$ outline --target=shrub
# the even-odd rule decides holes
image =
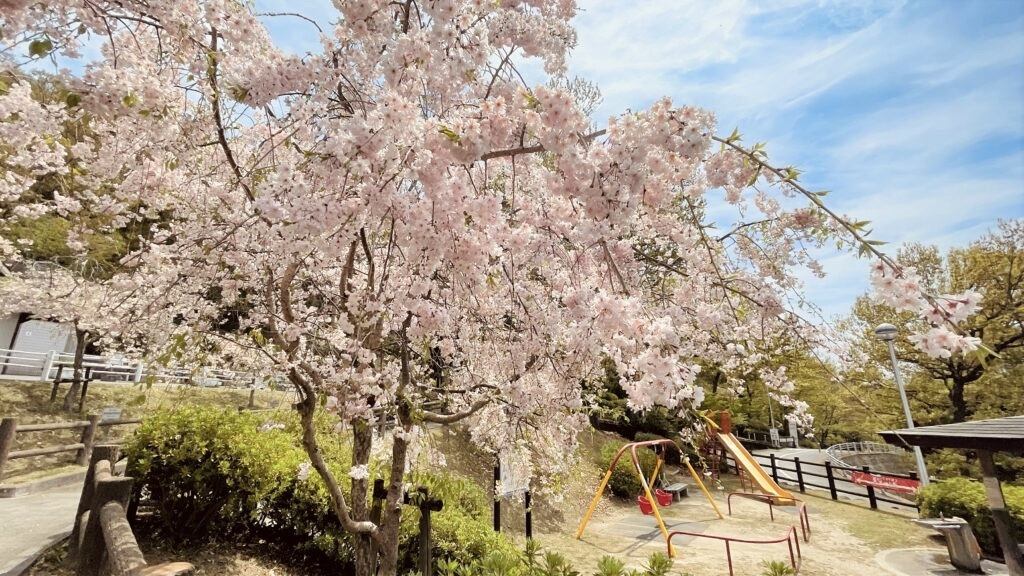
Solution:
[[[494,553],[502,557],[516,556],[517,551],[505,536],[494,531],[490,521],[488,499],[483,489],[467,478],[451,473],[416,473],[410,479],[414,485],[428,487],[431,497],[444,501],[442,510],[431,514],[433,556],[465,565]],[[409,506],[403,512],[401,534],[403,565],[414,569],[419,553],[419,526],[420,513],[417,507]]]
[[[947,517],[958,516],[968,521],[981,547],[987,554],[1001,556],[1001,550],[987,503],[984,486],[980,482],[960,477],[933,483],[918,492],[917,501],[922,517]],[[1003,484],[1002,488],[1008,511],[1011,517],[1011,529],[1017,541],[1024,540],[1024,487]]]
[[[660,445],[665,451],[664,458],[666,464],[677,465],[681,463],[681,450],[674,441],[672,444]],[[655,434],[640,432],[635,435],[634,441],[640,442],[654,440],[664,440],[668,438]]]
[[[129,460],[127,475],[135,478],[139,488],[148,491],[159,510],[162,527],[171,540],[180,541],[203,538],[212,531],[228,534],[239,532],[256,521],[260,503],[271,500],[289,484],[303,458],[287,435],[279,430],[260,431],[258,418],[250,414],[218,408],[183,407],[171,412],[157,413],[145,420],[124,448]]]
[[[316,473],[301,481],[298,476],[299,465],[308,459],[298,444],[297,418],[292,413],[275,416],[283,426],[266,427],[263,417],[216,408],[192,407],[156,414],[145,421],[125,449],[129,457],[128,475],[136,478],[138,487],[149,492],[159,511],[159,527],[175,542],[212,538],[219,539],[273,542],[280,557],[297,563],[331,565],[331,571],[351,572],[354,560],[353,536],[342,528],[336,517],[326,485]],[[506,538],[492,530],[489,521],[489,503],[483,489],[466,478],[450,474],[418,474],[409,478],[414,485],[429,487],[431,496],[444,500],[444,509],[432,515],[434,557],[468,564],[493,552],[518,554]],[[332,419],[318,416],[317,425],[322,431],[319,448],[341,484],[346,498],[351,502],[345,473],[351,465],[351,454],[344,438],[330,431]],[[404,506],[399,536],[401,569],[415,569],[419,551],[419,512],[416,506]]]
[[[642,484],[627,450],[622,455],[613,470],[608,483],[614,495],[626,498],[634,498],[643,491]],[[649,477],[654,469],[656,458],[654,452],[648,449],[641,449],[636,452],[645,476]],[[602,446],[601,453],[603,462],[608,465],[617,452],[623,445],[618,443],[609,443]]]

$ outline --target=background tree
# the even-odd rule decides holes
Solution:
[[[965,333],[981,339],[999,357],[990,357],[969,353],[949,353],[933,357],[922,350],[928,344],[919,338],[896,339],[896,353],[908,376],[908,394],[915,404],[914,414],[930,414],[929,423],[962,422],[972,417],[983,404],[991,407],[983,411],[993,415],[992,406],[1015,404],[1021,393],[1020,385],[1005,379],[1005,375],[1015,370],[1024,359],[1024,221],[1001,221],[995,230],[965,248],[952,249],[943,258],[935,247],[910,245],[898,252],[897,259],[904,267],[915,269],[934,294],[952,294],[972,290],[982,295],[980,312],[960,324]],[[908,312],[901,312],[863,296],[855,302],[853,329],[858,339],[855,346],[866,351],[873,362],[880,366],[888,366],[888,354],[885,346],[873,336],[873,328],[883,322],[895,323],[908,335],[923,329],[927,320]],[[954,308],[960,304],[955,298],[940,298],[935,304]]]

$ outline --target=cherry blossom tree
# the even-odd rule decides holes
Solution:
[[[520,452],[541,482],[566,469],[576,433],[587,424],[581,383],[600,374],[602,358],[613,361],[633,409],[664,406],[685,415],[704,398],[696,379],[701,361],[735,371],[757,370],[781,398],[790,388],[784,372],[759,364],[782,332],[814,339],[794,271],[820,268],[807,251],[839,233],[863,244],[859,229],[826,209],[819,196],[798,186],[796,171],[771,167],[760,147],[742,148],[737,135],[718,137],[712,113],[661,99],[646,110],[617,116],[595,131],[564,82],[566,52],[574,45],[572,0],[334,0],[341,19],[325,30],[306,20],[321,40],[322,52],[297,56],[280,50],[247,4],[233,0],[144,2],[2,0],[3,70],[13,79],[0,89],[1,201],[25,216],[50,211],[106,210],[121,224],[145,222],[138,249],[123,259],[115,282],[138,289],[137,313],[170,318],[162,330],[173,335],[207,334],[247,348],[287,375],[302,395],[298,406],[311,465],[328,485],[339,522],[358,537],[355,562],[361,574],[395,574],[404,476],[424,426],[464,423],[483,446]],[[321,401],[352,434],[353,459],[348,496],[322,457],[312,418]],[[59,71],[70,97],[47,105],[32,99],[19,70],[44,58],[76,62],[75,72]],[[75,174],[74,196],[22,203],[35,177],[51,172]],[[370,454],[384,442],[387,501],[379,523],[369,521]],[[537,58],[556,82],[529,87],[515,67],[522,58]],[[91,135],[71,145],[54,137],[67,118],[88,118]],[[395,419],[390,440],[373,435],[381,418]],[[708,210],[719,205],[735,209],[730,225]],[[84,43],[101,44],[99,59],[82,58]],[[8,239],[0,247],[9,256],[18,246]]]

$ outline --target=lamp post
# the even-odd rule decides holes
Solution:
[[[908,401],[894,349],[894,341],[899,330],[892,324],[884,323],[876,327],[874,331],[875,335],[886,343],[889,353],[895,378],[908,428],[914,428],[913,422]],[[921,487],[930,484],[922,453],[919,446],[912,446],[915,457]]]

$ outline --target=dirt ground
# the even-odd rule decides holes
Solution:
[[[808,542],[800,538],[799,553],[794,542],[794,553],[802,557],[800,573],[824,576],[845,576],[851,574],[877,574],[881,571],[873,556],[884,548],[934,547],[927,531],[912,524],[907,517],[871,511],[814,497],[806,497],[810,533]],[[641,567],[652,552],[666,552],[665,539],[654,517],[642,515],[637,506],[618,502],[609,502],[587,524],[579,540],[573,538],[579,525],[575,513],[563,531],[541,533],[538,539],[545,547],[565,554],[584,572],[595,566],[597,559],[606,554],[621,558],[631,567]],[[716,490],[711,493],[724,517],[720,519],[706,498],[691,486],[688,497],[663,509],[663,518],[668,529],[752,540],[770,540],[784,538],[792,525],[798,537],[801,530],[796,507],[775,507],[773,522],[767,504],[742,498],[733,498],[733,514],[728,515],[727,492]],[[676,556],[674,572],[707,575],[728,573],[725,543],[720,540],[679,535],[672,540]],[[732,561],[736,576],[763,574],[762,561],[783,561],[789,565],[789,547],[783,542],[770,544],[731,543]],[[584,511],[585,504],[572,510]]]
[[[565,493],[559,502],[539,495],[533,499],[534,538],[545,548],[565,555],[583,575],[593,573],[601,556],[612,555],[624,561],[628,567],[640,568],[654,552],[665,552],[668,548],[654,516],[644,516],[636,505],[611,496],[607,489],[578,541],[574,538],[604,470],[602,466],[585,460],[578,462],[575,475],[564,482]],[[910,522],[917,515],[908,509],[872,511],[865,506],[840,502],[810,493],[803,495],[810,527],[809,541],[800,540],[801,574],[820,576],[847,576],[851,574],[886,574],[874,557],[884,550],[917,548],[942,549],[945,545],[932,537],[933,532]],[[771,520],[769,507],[763,503],[734,496],[732,516],[728,514],[728,493],[739,488],[736,476],[724,476],[721,483],[707,483],[708,491],[723,515],[721,519],[684,468],[667,470],[669,480],[689,483],[688,496],[662,510],[667,529],[757,540],[783,539],[791,525],[801,531],[795,507],[774,507],[775,521]],[[672,540],[676,555],[672,573],[708,576],[729,574],[724,541],[676,535]],[[764,571],[762,560],[789,562],[789,548],[784,542],[758,545],[741,543],[730,544],[735,576],[760,576]],[[525,538],[525,512],[521,501],[505,501],[502,510],[502,530],[522,543]],[[481,455],[461,451],[462,457],[448,457],[448,464],[463,473],[475,471],[479,482],[489,481],[480,470],[491,471]],[[581,438],[584,453],[599,453],[597,447],[612,436],[593,431]],[[464,444],[467,439],[454,435],[437,444],[442,451],[452,442]]]

